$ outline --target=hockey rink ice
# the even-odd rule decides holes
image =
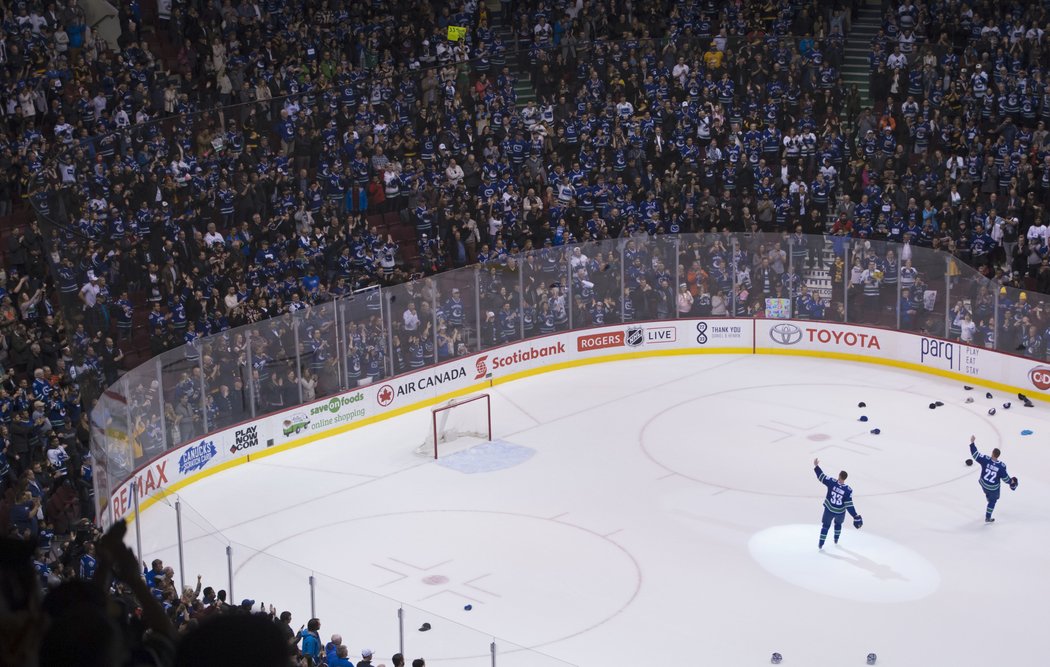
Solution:
[[[323,642],[339,632],[357,660],[362,648],[372,648],[381,664],[398,650],[398,606],[403,609],[406,658],[425,657],[429,666],[490,666],[489,642],[497,642],[497,664],[530,667],[643,663],[724,666],[768,664],[775,650],[788,666],[863,666],[868,652],[878,653],[878,665],[1045,665],[1050,602],[1050,405],[1025,409],[1016,397],[978,387],[966,392],[960,382],[868,364],[791,357],[695,355],[603,363],[538,375],[489,388],[495,442],[435,461],[414,452],[426,436],[431,412],[425,409],[232,468],[179,490],[184,516],[186,582],[227,587],[226,546],[234,553],[234,603],[246,598],[292,611],[295,630],[309,619],[311,574]],[[840,545],[817,546],[824,490],[812,471],[815,456],[829,476],[845,468],[865,527],[856,531],[847,517]],[[971,433],[983,453],[998,447],[1019,490],[1003,489],[993,524],[986,526],[977,466],[965,467]],[[143,560],[158,558],[177,567],[172,506],[159,502],[142,515]]]

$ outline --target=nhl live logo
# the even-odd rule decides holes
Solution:
[[[638,347],[642,345],[644,341],[644,329],[638,325],[634,327],[629,327],[626,332],[625,344],[629,347]]]

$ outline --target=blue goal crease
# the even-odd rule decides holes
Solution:
[[[438,465],[466,474],[470,474],[492,472],[513,467],[525,462],[536,453],[534,449],[500,440],[479,443],[467,449],[442,457],[437,460]]]

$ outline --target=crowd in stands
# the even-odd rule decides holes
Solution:
[[[320,637],[321,621],[313,617],[294,630],[292,613],[244,599],[238,604],[227,601],[226,591],[203,587],[199,575],[194,586],[178,587],[173,570],[157,558],[146,566],[124,542],[127,526],[120,521],[103,535],[88,523],[67,536],[50,533],[48,546],[35,547],[31,541],[0,537],[0,577],[4,582],[0,658],[0,665],[15,667],[79,666],[224,667],[235,665],[258,667],[386,667],[368,647],[354,652],[356,663],[341,635],[335,634],[326,643]],[[52,570],[44,563],[52,555],[62,560],[64,571]],[[390,659],[390,667],[406,667],[404,656],[395,652]],[[411,662],[412,667],[425,667],[425,661],[420,657]]]
[[[174,638],[202,617],[237,608],[205,591],[178,592],[169,575],[141,578],[122,550],[94,533],[90,412],[100,392],[142,358],[128,354],[144,339],[150,357],[188,343],[167,384],[127,380],[129,464],[218,427],[338,391],[350,382],[401,372],[514,339],[569,327],[675,316],[762,316],[766,297],[790,299],[795,316],[900,325],[1043,359],[1050,339],[1050,227],[1050,36],[1040,3],[894,2],[871,49],[870,99],[842,81],[846,37],[859,2],[742,1],[502,0],[497,15],[475,0],[430,3],[250,0],[172,3],[169,16],[155,16],[136,0],[118,3],[121,37],[109,45],[73,1],[13,4],[0,10],[0,91],[6,123],[0,125],[0,215],[35,217],[4,233],[0,321],[0,529],[34,543],[35,579],[52,592],[42,609],[59,619],[49,632],[90,632],[80,601],[100,605],[108,594],[128,613],[121,637],[169,638],[144,651],[174,656]],[[990,279],[946,286],[944,262],[923,262],[930,249],[944,250]],[[124,583],[87,588],[96,559]],[[207,336],[290,313],[299,318],[225,336]],[[363,295],[338,318],[333,300],[360,291]],[[480,267],[464,279],[436,275],[466,265]],[[526,75],[536,99],[519,104],[519,88]],[[449,25],[468,28],[462,42],[447,40]],[[400,297],[383,304],[376,285]],[[679,233],[677,246],[660,240],[663,233]],[[339,372],[336,345],[350,362]],[[817,288],[820,279],[849,290]]]

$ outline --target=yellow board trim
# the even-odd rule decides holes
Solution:
[[[165,489],[140,501],[139,506],[140,513],[168,495],[209,476],[236,466],[308,444],[455,398],[480,391],[489,387],[549,372],[608,362],[648,358],[706,354],[795,356],[825,358],[887,366],[928,374],[1012,393],[1024,393],[1024,389],[1002,383],[904,361],[847,353],[781,348],[726,347],[722,348],[691,348],[636,351],[574,359],[525,370],[478,382],[466,387],[425,399],[322,432],[296,439],[254,454],[249,454],[229,460],[172,484]],[[1050,394],[1035,393],[1032,397],[1050,403]],[[135,520],[132,512],[123,517],[128,522]]]
[[[771,348],[763,348],[759,347],[754,350],[755,355],[799,356],[824,358],[881,365],[929,374],[949,379],[963,381],[969,384],[1015,393],[1031,392],[1031,390],[1018,387],[995,381],[937,368],[933,368],[920,364],[892,359],[847,353],[810,350]],[[1033,393],[1027,395],[1031,398],[1050,403],[1050,394]]]

